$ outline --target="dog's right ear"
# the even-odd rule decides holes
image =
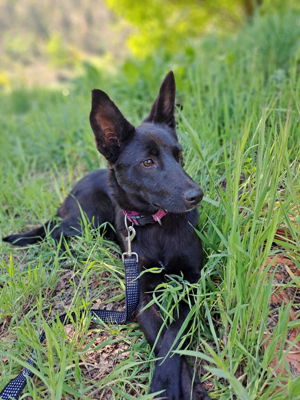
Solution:
[[[92,107],[90,115],[90,123],[95,136],[96,145],[99,152],[112,164],[116,162],[124,146],[132,137],[135,133],[135,127],[128,122],[115,104],[110,99],[105,92],[97,89],[92,90]]]
[[[149,116],[142,122],[152,122],[160,124],[164,124],[175,130],[176,125],[175,116],[175,94],[176,90],[175,79],[173,71],[170,71],[165,77],[161,85],[159,93],[156,99],[153,104]]]

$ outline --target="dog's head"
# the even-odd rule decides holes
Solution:
[[[114,173],[120,199],[120,205],[127,210],[134,210],[147,213],[153,213],[160,209],[164,209],[174,213],[186,212],[198,206],[203,197],[203,193],[199,185],[194,182],[184,171],[182,167],[182,149],[178,141],[176,133],[175,108],[175,80],[172,70],[166,76],[161,86],[158,96],[152,105],[150,113],[146,119],[136,128],[128,122],[117,107],[103,91],[95,89],[92,93],[92,108],[90,116],[90,121],[95,137],[97,147],[99,151],[108,161]]]

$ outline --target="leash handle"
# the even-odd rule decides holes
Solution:
[[[115,324],[124,324],[132,320],[134,311],[135,311],[138,304],[139,296],[139,278],[138,280],[139,270],[137,260],[134,254],[133,256],[124,259],[126,291],[126,307],[125,312],[96,309],[92,309],[90,310],[92,318],[97,318],[108,324],[110,323]],[[33,377],[34,373],[30,369],[25,367],[20,374],[9,382],[4,388],[0,394],[0,398],[3,400],[18,400],[27,383],[27,379]],[[69,325],[72,321],[76,322],[76,314],[73,312],[69,314],[65,313],[59,316],[59,321],[64,325]],[[30,356],[26,362],[35,368],[36,364],[35,351],[33,349]],[[45,338],[45,331],[42,331],[39,338],[41,344]],[[80,310],[80,318],[85,314],[88,310]]]

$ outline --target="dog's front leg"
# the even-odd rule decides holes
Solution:
[[[172,351],[168,354],[171,348],[175,351],[179,343],[174,343],[178,333],[189,311],[189,306],[185,303],[180,303],[179,318],[175,321],[167,328],[163,328],[160,333],[163,322],[155,305],[145,308],[152,298],[150,294],[144,294],[138,308],[137,320],[147,340],[152,347],[154,346],[154,353],[159,359],[156,363],[156,365],[150,391],[152,393],[162,391],[157,397],[162,397],[171,400],[208,400],[209,398],[196,373],[195,374],[186,357],[175,354]]]

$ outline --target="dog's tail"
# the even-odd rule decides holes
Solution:
[[[55,224],[52,220],[48,220],[44,225],[30,231],[26,233],[20,234],[11,235],[7,236],[2,239],[5,242],[11,243],[12,245],[17,246],[24,246],[37,243],[45,238],[47,231],[52,230],[55,225]]]

